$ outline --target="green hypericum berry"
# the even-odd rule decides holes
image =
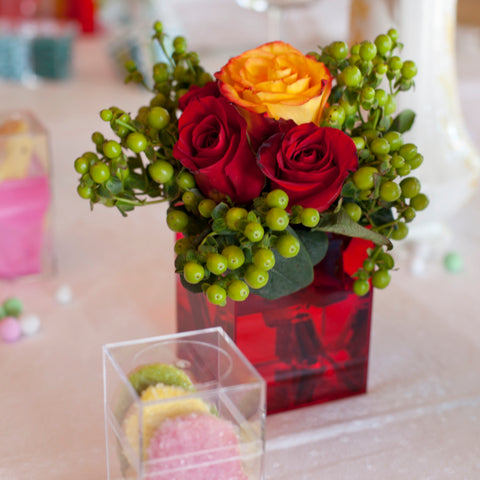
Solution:
[[[241,222],[247,217],[248,213],[246,209],[238,207],[231,207],[226,213],[225,218],[225,222],[228,228],[232,230],[238,230]]]
[[[387,33],[390,38],[391,38],[393,42],[396,42],[398,39],[398,31],[396,29],[392,28],[390,29],[389,29]]]
[[[170,119],[170,115],[168,111],[164,108],[160,106],[155,106],[150,108],[147,114],[147,120],[149,125],[153,128],[161,130],[166,127],[169,123]]]
[[[125,62],[125,66],[124,64],[126,70],[131,73],[137,70],[137,66],[135,62],[133,60],[129,60]]]
[[[377,48],[375,44],[371,42],[367,41],[363,41],[360,47],[359,54],[363,61],[371,61],[376,56],[377,52]]]
[[[89,171],[90,165],[90,161],[84,157],[83,156],[78,158],[77,158],[74,163],[74,167],[77,172],[81,174],[87,173]]]
[[[156,32],[160,34],[163,32],[163,26],[162,22],[158,21],[157,20],[154,24],[154,28],[155,32]]]
[[[378,54],[382,56],[386,56],[386,55],[392,48],[393,44],[392,39],[390,36],[383,34],[376,36],[375,42],[375,46],[376,44]]]
[[[277,241],[276,247],[280,255],[285,258],[293,258],[299,253],[300,249],[300,244],[298,239],[292,235],[286,234],[279,237]]]
[[[281,208],[273,207],[267,213],[265,220],[266,223],[269,228],[274,231],[281,231],[286,229],[289,223],[289,217],[286,211]]]
[[[325,110],[324,118],[326,122],[330,125],[342,125],[345,120],[345,112],[340,105],[332,105]]]
[[[197,208],[200,214],[201,215],[206,218],[210,218],[213,210],[214,210],[216,206],[216,202],[213,200],[208,198],[200,201]]]
[[[352,137],[352,140],[355,144],[357,150],[360,150],[364,148],[365,146],[365,142],[364,138],[357,136],[356,137]]]
[[[221,253],[227,260],[227,264],[229,269],[234,270],[240,268],[244,264],[245,260],[245,256],[242,249],[235,245],[231,245],[224,248]]]
[[[246,283],[238,279],[231,282],[228,286],[227,291],[228,297],[235,301],[244,301],[249,295],[249,288]]]
[[[218,253],[211,253],[207,255],[206,265],[209,271],[216,275],[220,275],[226,271],[228,267],[227,259],[222,255]]]
[[[369,147],[372,153],[376,155],[384,155],[389,153],[390,149],[390,144],[387,139],[383,138],[376,138],[370,143]]]
[[[267,194],[266,199],[266,203],[268,207],[275,207],[284,209],[288,206],[289,198],[286,192],[280,189],[275,189]]]
[[[253,256],[253,261],[256,266],[266,271],[272,269],[275,265],[275,256],[272,250],[265,248],[259,248]]]
[[[391,71],[394,72],[400,71],[403,65],[403,63],[400,57],[396,56],[392,56],[388,61],[388,66]]]
[[[190,210],[194,208],[197,204],[198,200],[194,192],[190,191],[185,191],[182,195],[182,201],[186,207]]]
[[[411,208],[413,207],[408,207],[403,211],[402,215],[406,222],[410,222],[413,221],[416,215],[415,209]]]
[[[346,58],[348,54],[348,45],[343,41],[334,41],[330,46],[330,52],[331,56],[337,60],[342,60]]]
[[[147,140],[145,136],[141,133],[137,132],[133,132],[128,135],[126,139],[126,143],[127,147],[135,153],[139,153],[145,150],[147,146]]]
[[[80,185],[77,187],[77,191],[80,197],[86,199],[90,199],[93,195],[93,190],[91,187],[84,185]]]
[[[167,81],[169,77],[169,68],[167,64],[162,62],[158,63],[156,63],[153,67],[152,76],[155,83],[160,84],[161,84]]]
[[[174,168],[170,163],[165,160],[158,160],[148,166],[148,171],[152,179],[156,182],[160,184],[164,184],[169,182],[173,178],[174,172]]]
[[[384,200],[388,202],[393,202],[400,198],[401,194],[401,189],[398,184],[392,181],[385,181],[380,187],[380,192],[379,190],[380,197]]]
[[[403,140],[401,133],[395,131],[386,132],[383,138],[387,140],[389,142],[390,146],[390,152],[394,152],[396,151],[402,146]]]
[[[90,166],[89,173],[94,182],[98,184],[101,184],[108,180],[111,176],[109,167],[105,164],[101,162],[97,162]]]
[[[362,210],[360,206],[357,204],[352,202],[348,202],[343,204],[343,207],[348,214],[352,219],[353,221],[358,222],[360,219],[362,214]]]
[[[192,246],[190,241],[188,237],[183,237],[178,239],[175,243],[174,250],[176,255],[178,255],[185,254],[191,247]]]
[[[421,193],[411,198],[410,202],[410,206],[416,210],[417,211],[421,211],[425,209],[426,209],[429,204],[429,200],[427,196],[425,194]]]
[[[187,48],[187,42],[185,38],[181,36],[179,36],[174,38],[173,42],[173,46],[176,53],[180,54],[185,53],[185,52]]]
[[[180,210],[171,210],[167,215],[166,221],[168,226],[172,231],[176,232],[180,232],[184,231],[188,224],[189,220],[188,215],[184,212]]]
[[[381,76],[385,75],[388,71],[388,66],[387,64],[383,62],[380,62],[376,64],[374,68],[377,75]]]
[[[389,272],[387,271],[389,270],[376,270],[372,275],[372,284],[375,288],[382,289],[387,287],[390,282],[391,277]]]
[[[342,78],[345,85],[350,88],[355,88],[360,86],[363,79],[363,75],[358,67],[353,65],[350,65],[345,68],[342,73]]]
[[[251,222],[246,225],[246,226],[244,230],[244,234],[249,240],[253,242],[257,242],[261,241],[264,236],[264,230],[261,224],[257,222]]]
[[[397,169],[403,167],[405,164],[405,160],[402,156],[398,154],[394,154],[391,159],[391,165],[392,167]]]
[[[411,172],[411,168],[409,164],[405,164],[405,165],[399,168],[397,168],[397,171],[398,175],[403,177],[409,175]]]
[[[412,198],[419,194],[421,189],[421,184],[419,180],[415,177],[410,177],[403,179],[400,183],[402,194],[405,198]]]
[[[374,176],[378,174],[378,170],[374,167],[365,166],[360,168],[354,172],[353,177],[353,181],[357,188],[361,190],[368,190],[374,187],[375,181]]]
[[[412,61],[408,60],[406,61],[405,61],[401,69],[401,73],[404,78],[408,79],[412,79],[417,73],[417,69],[416,64]]]
[[[94,132],[91,137],[94,144],[95,143],[97,145],[102,145],[104,142],[104,137],[102,133],[100,132]]]
[[[418,152],[417,151],[417,146],[411,143],[407,143],[403,145],[402,145],[398,152],[407,162],[413,159]]]
[[[382,89],[377,89],[375,92],[375,99],[380,107],[384,106],[386,103],[388,99],[388,94]]]
[[[225,306],[227,294],[225,289],[217,284],[212,284],[214,285],[209,286],[206,291],[206,295],[209,302],[215,305],[221,306]]]
[[[113,115],[112,111],[109,109],[102,109],[100,113],[100,118],[105,121],[109,121],[112,119]]]
[[[373,101],[375,97],[375,91],[374,87],[366,86],[362,88],[361,93],[361,100],[364,102],[373,102]]]
[[[268,272],[264,270],[259,268],[255,265],[252,264],[248,266],[244,277],[246,282],[250,287],[255,289],[259,289],[265,286],[268,282],[269,276]]]
[[[405,238],[408,234],[408,228],[404,222],[400,221],[396,223],[396,229],[394,229],[391,235],[391,238],[395,240],[401,240]]]
[[[353,290],[355,294],[359,296],[363,296],[367,294],[368,293],[370,289],[370,285],[368,281],[366,280],[358,279],[353,282]]]
[[[103,147],[103,152],[106,157],[112,159],[119,157],[122,152],[122,149],[119,143],[113,140],[109,140],[111,141],[106,142]]]
[[[183,272],[184,277],[187,282],[193,284],[197,284],[203,280],[205,272],[202,266],[196,262],[190,261],[185,264]]]
[[[417,153],[414,157],[408,160],[408,164],[410,165],[411,169],[415,169],[422,165],[424,158],[422,154]]]
[[[310,228],[312,228],[318,225],[320,218],[319,212],[316,209],[307,207],[308,208],[304,208],[300,216],[301,222],[303,226]]]
[[[362,266],[365,271],[370,272],[374,270],[375,266],[375,262],[372,258],[368,258],[364,260]]]
[[[177,185],[183,190],[187,190],[195,188],[196,185],[194,177],[190,172],[182,172],[177,176],[176,181]]]

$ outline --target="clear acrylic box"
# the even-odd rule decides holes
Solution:
[[[266,407],[265,402],[265,382],[232,341],[220,327],[111,344],[103,346],[104,390],[108,480],[259,480],[263,479],[264,435]]]
[[[51,171],[48,132],[33,114],[27,111],[0,112],[0,279],[9,280],[39,274],[51,273],[53,268],[52,228],[51,221]]]

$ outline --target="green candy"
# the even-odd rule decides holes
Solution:
[[[3,304],[3,309],[5,313],[5,316],[10,316],[17,317],[22,313],[23,309],[23,305],[21,301],[21,300],[16,297],[9,297]],[[0,317],[2,316],[0,311]]]
[[[136,392],[140,395],[147,387],[161,383],[168,385],[180,386],[186,390],[193,390],[193,384],[191,380],[185,372],[171,365],[155,363],[156,364],[150,364],[139,367],[129,375],[129,380]]]
[[[451,273],[458,273],[462,271],[463,269],[463,260],[461,256],[456,252],[450,252],[445,255],[444,260],[444,265],[447,271]]]

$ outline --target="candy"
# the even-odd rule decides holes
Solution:
[[[10,297],[4,301],[3,306],[5,312],[7,316],[10,316],[17,317],[22,313],[23,309],[23,305],[20,299],[16,297]]]
[[[37,333],[40,328],[40,320],[38,316],[34,314],[25,314],[19,318],[19,322],[21,330],[24,335],[29,336]]]
[[[209,406],[202,400],[198,398],[178,398],[191,393],[180,387],[169,385],[158,384],[151,386],[144,390],[140,398],[143,403],[159,400],[161,402],[155,403],[145,404],[142,410],[143,424],[143,441],[144,457],[146,457],[146,451],[153,434],[160,424],[168,418],[195,412],[207,413],[211,412]],[[139,453],[139,445],[138,438],[139,432],[138,409],[136,405],[132,405],[129,410],[123,423],[123,428],[127,438],[133,449],[138,456]]]
[[[18,341],[21,336],[21,328],[18,320],[14,318],[9,316],[0,321],[0,338],[6,342],[12,343]]]
[[[63,285],[57,289],[55,296],[58,303],[65,305],[69,304],[72,300],[73,296],[71,288],[67,285]]]
[[[239,452],[238,439],[232,424],[228,421],[212,415],[195,413],[165,420],[158,428],[152,438],[148,450],[148,461],[146,465],[147,475],[150,480],[165,480],[175,478],[175,480],[247,480],[247,476],[243,470]]]

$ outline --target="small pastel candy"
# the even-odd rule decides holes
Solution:
[[[17,342],[20,338],[22,333],[20,325],[17,319],[13,317],[9,316],[0,321],[0,338],[4,341],[10,343]]]
[[[463,260],[461,256],[461,255],[456,252],[450,252],[445,255],[444,260],[444,265],[447,271],[451,273],[458,273],[462,271],[463,269]]]
[[[204,480],[247,480],[247,476],[242,466],[237,435],[231,422],[213,415],[193,413],[188,415],[166,419],[158,428],[151,440],[148,452],[148,461],[146,465],[147,475],[150,480]]]
[[[69,304],[72,300],[73,296],[71,288],[67,285],[61,285],[57,290],[55,295],[56,299],[57,302],[63,305],[65,305]]]
[[[24,314],[18,319],[20,326],[23,335],[28,336],[34,335],[40,328],[40,320],[38,316],[34,314]]]
[[[6,316],[18,317],[22,312],[23,310],[23,304],[19,298],[15,297],[10,297],[4,301],[3,306]]]

